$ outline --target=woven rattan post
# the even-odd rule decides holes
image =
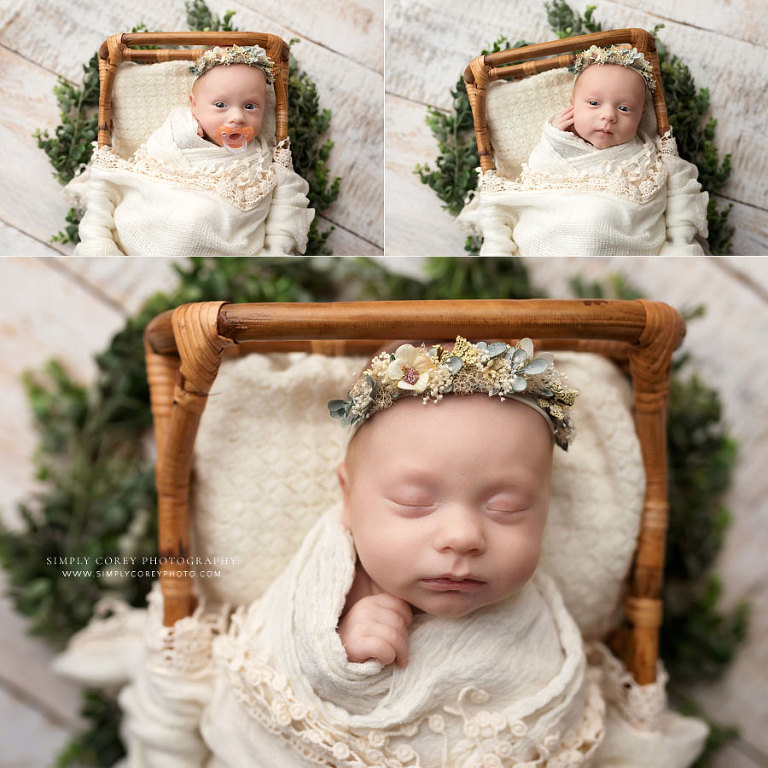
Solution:
[[[647,314],[646,327],[638,343],[630,348],[630,368],[634,389],[634,414],[636,429],[641,446],[646,477],[646,486],[642,522],[625,607],[625,615],[631,626],[630,638],[624,649],[625,663],[633,672],[638,683],[645,684],[655,681],[658,656],[658,636],[662,618],[661,590],[663,579],[668,512],[668,485],[666,423],[672,354],[682,341],[684,325],[680,315],[668,305],[643,301]]]
[[[655,39],[651,33],[639,28],[628,28],[594,33],[516,48],[479,56],[471,61],[464,72],[464,81],[473,115],[473,119],[482,173],[494,169],[493,152],[487,125],[487,90],[490,82],[501,79],[514,79],[529,76],[555,68],[569,66],[573,61],[575,52],[584,50],[592,46],[629,45],[642,52],[653,69],[656,86],[653,98],[659,136],[663,136],[669,129],[668,117],[664,98]]]
[[[641,444],[647,483],[638,547],[629,578],[626,615],[631,626],[623,634],[622,651],[629,669],[641,684],[655,680],[661,607],[660,603],[667,515],[666,412],[672,353],[682,339],[684,325],[678,313],[667,305],[644,301],[565,300],[459,300],[455,301],[241,304],[209,303],[186,305],[157,317],[147,328],[145,339],[159,454],[157,472],[161,556],[186,557],[189,553],[189,483],[194,439],[209,389],[216,376],[224,350],[232,344],[239,350],[267,348],[271,351],[303,349],[330,354],[374,349],[380,342],[393,339],[450,338],[459,333],[475,339],[532,337],[541,340],[541,348],[593,351],[628,364],[635,388],[634,408],[637,433]],[[166,572],[161,580],[167,626],[194,610],[193,580],[184,577],[182,566]]]
[[[130,33],[111,35],[99,48],[99,72],[100,80],[98,146],[112,146],[112,96],[116,74],[121,63],[125,61],[141,62],[150,64],[175,60],[185,60],[194,61],[205,48],[194,48],[137,50],[134,46],[209,46],[256,45],[263,47],[274,64],[274,82],[276,130],[275,139],[276,145],[288,138],[287,84],[288,80],[289,46],[279,37],[272,34],[252,32],[155,32],[151,33]]]
[[[208,392],[217,374],[223,350],[233,342],[218,336],[217,323],[221,302],[182,305],[172,313],[171,320],[179,363],[177,367],[175,356],[170,356],[173,361],[163,366],[156,359],[161,356],[152,349],[150,334],[146,335],[153,413],[159,412],[160,420],[155,422],[158,450],[156,477],[158,496],[158,534],[159,556],[168,560],[160,569],[160,581],[164,599],[164,624],[171,626],[180,618],[190,615],[194,607],[194,581],[185,563],[190,554],[189,545],[189,485],[195,437]],[[169,379],[173,375],[175,379],[169,417],[167,413]]]

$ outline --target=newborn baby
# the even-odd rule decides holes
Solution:
[[[471,343],[459,336],[454,344],[432,346],[405,344],[376,356],[341,399],[329,402],[330,412],[352,428],[345,458],[338,471],[343,500],[320,517],[285,570],[259,600],[234,612],[227,632],[211,631],[210,656],[197,633],[194,656],[184,652],[183,637],[199,625],[215,627],[199,613],[173,628],[178,650],[152,651],[138,680],[122,693],[133,765],[222,766],[457,768],[529,766],[623,768],[686,768],[700,750],[706,730],[702,724],[672,714],[659,731],[640,730],[627,721],[615,701],[628,686],[601,667],[611,656],[602,646],[590,662],[579,630],[552,579],[538,567],[549,502],[553,447],[567,448],[573,435],[571,408],[578,395],[548,356],[535,356],[532,341]]]
[[[68,190],[85,210],[80,226],[81,241],[74,252],[78,255],[103,255],[238,256],[303,253],[314,211],[308,208],[308,184],[293,171],[290,150],[286,145],[271,149],[261,131],[267,107],[267,86],[273,82],[273,64],[261,47],[235,47],[210,49],[202,54],[192,70],[194,77],[189,106],[174,108],[164,123],[127,161],[105,146],[95,152],[87,171],[70,184]]]
[[[707,194],[701,191],[696,166],[679,158],[671,132],[660,139],[637,133],[646,105],[646,94],[655,92],[656,84],[651,67],[640,52],[621,47],[601,48],[594,46],[576,57],[574,69],[577,75],[568,107],[546,120],[540,142],[533,149],[518,179],[507,179],[490,170],[481,177],[478,193],[460,214],[459,222],[485,237],[480,255],[571,256],[692,255],[704,253],[698,238],[707,238]]]

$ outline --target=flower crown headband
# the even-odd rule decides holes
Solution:
[[[628,48],[615,45],[608,47],[599,47],[594,45],[576,56],[569,70],[578,76],[588,67],[595,64],[616,64],[636,71],[643,79],[650,92],[654,94],[656,86],[653,69],[642,53],[635,48]]]
[[[203,52],[190,69],[195,81],[212,68],[222,65],[227,66],[234,64],[245,64],[260,69],[264,72],[267,84],[272,84],[274,80],[273,70],[274,65],[264,49],[259,46],[247,46],[241,47],[233,45],[225,48],[217,46]]]
[[[354,383],[348,392],[346,400],[336,399],[328,403],[331,417],[343,420],[342,424],[357,427],[375,413],[390,407],[400,398],[406,396],[422,396],[424,404],[430,400],[436,404],[447,393],[462,395],[480,392],[503,399],[512,398],[532,406],[550,421],[555,442],[566,451],[573,436],[573,427],[570,410],[579,392],[567,385],[565,375],[556,369],[550,355],[535,357],[532,341],[526,337],[513,346],[500,342],[479,342],[475,344],[458,335],[453,349],[449,351],[437,344],[429,349],[423,344],[417,348],[410,344],[401,345],[394,354],[383,352],[372,359],[369,367]]]

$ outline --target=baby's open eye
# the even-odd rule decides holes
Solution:
[[[221,109],[226,107],[226,105],[224,102],[220,101],[216,101],[214,105],[217,108]]]
[[[587,102],[589,106],[595,107],[599,105],[599,103],[598,101],[594,99],[591,99]]]
[[[247,103],[244,108],[247,110],[254,110],[258,109],[258,105],[251,103]]]
[[[619,105],[619,110],[626,113],[632,112],[630,107],[625,105],[621,105],[620,107]]]

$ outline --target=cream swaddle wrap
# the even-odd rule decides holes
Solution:
[[[253,140],[243,154],[229,154],[226,150],[198,136],[196,123],[188,107],[176,107],[165,121],[127,161],[105,146],[95,152],[88,170],[68,185],[67,191],[86,211],[80,226],[81,242],[74,253],[78,255],[142,255],[236,256],[303,251],[314,210],[307,208],[308,184],[292,170],[290,149],[279,147],[273,152],[260,136]]]
[[[544,125],[542,139],[533,150],[518,180],[506,179],[493,170],[482,174],[478,191],[459,216],[459,223],[484,237],[481,255],[518,254],[524,256],[690,255],[704,253],[693,237],[707,234],[706,208],[708,198],[696,180],[696,167],[678,158],[673,138],[653,140],[643,133],[626,143],[605,149],[597,149],[571,132],[555,129],[547,119]]]
[[[339,523],[339,507],[333,508],[316,524],[284,574],[272,585],[262,600],[236,614],[229,634],[214,642],[214,658],[229,673],[219,680],[201,730],[219,765],[238,765],[238,755],[248,754],[251,764],[293,766],[310,764],[342,766],[451,766],[456,768],[528,761],[529,765],[587,765],[603,734],[604,705],[593,676],[588,675],[580,634],[550,579],[539,574],[514,597],[455,620],[417,614],[409,634],[409,663],[406,669],[373,661],[361,664],[349,663],[336,629],[355,570],[355,553],[350,535]],[[249,721],[263,725],[263,731],[246,727]]]

